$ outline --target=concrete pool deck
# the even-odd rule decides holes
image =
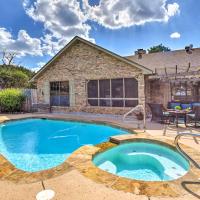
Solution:
[[[112,200],[125,199],[143,200],[149,199],[153,200],[162,199],[183,199],[183,197],[148,197],[144,195],[137,195],[127,192],[120,191],[112,189],[111,185],[100,184],[86,177],[82,174],[74,167],[67,172],[61,175],[48,179],[44,179],[44,185],[46,189],[52,189],[57,193],[54,199],[63,200],[73,199],[74,200],[89,200],[95,199],[99,200],[104,199]],[[0,200],[29,200],[35,199],[36,194],[43,189],[42,185],[40,181],[33,183],[26,184],[22,183],[16,183],[6,180],[0,180]],[[20,114],[16,115],[0,115],[0,121],[3,121],[13,119],[17,119],[31,117],[49,117],[63,119],[87,120],[91,121],[90,116],[77,116],[79,115],[70,116],[62,114]],[[174,139],[176,132],[176,128],[169,129],[166,136],[162,136],[163,134],[163,126],[159,124],[156,124],[148,122],[147,125],[147,133],[151,136],[161,137],[167,139]],[[124,123],[118,119],[115,119],[103,117],[96,117],[95,119],[93,115],[92,121],[96,121],[107,122],[111,123],[111,124],[138,131],[136,129],[138,125]],[[189,195],[186,199],[196,199],[200,198],[200,193],[193,187],[199,187],[199,185],[193,185],[188,183],[185,190]],[[192,138],[182,138],[181,142],[195,149],[200,152],[199,148],[199,144],[196,144]],[[199,131],[194,129],[193,132]],[[198,182],[198,179],[195,181]],[[126,187],[125,185],[122,186]],[[199,156],[200,159],[200,153]]]

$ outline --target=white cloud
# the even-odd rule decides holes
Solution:
[[[38,72],[41,68],[42,67],[34,67],[30,69],[34,72]]]
[[[88,0],[65,0],[23,0],[23,6],[28,16],[32,18],[35,22],[39,22],[43,24],[44,28],[42,33],[43,35],[39,38],[32,37],[24,30],[20,30],[16,37],[9,31],[6,28],[0,27],[0,50],[7,49],[5,50],[17,52],[19,56],[31,55],[36,56],[48,55],[52,56],[56,53],[76,35],[77,35],[93,42],[95,42],[93,38],[90,37],[90,32],[91,28],[88,22],[90,20],[97,22],[103,26],[111,29],[115,29],[137,25],[142,25],[148,22],[166,22],[173,16],[180,12],[178,3],[167,4],[167,0],[156,0],[152,1],[146,0],[100,0],[99,4],[95,6],[91,6],[88,2]]]
[[[30,69],[35,72],[36,72],[40,70],[46,63],[47,62],[39,62],[38,64],[37,62],[37,67],[34,67]]]
[[[179,39],[181,36],[181,34],[177,32],[175,32],[171,34],[170,37],[170,38],[175,39]]]
[[[89,34],[91,27],[86,23],[87,19],[80,7],[80,3],[76,0],[51,0],[53,1],[45,0],[37,0],[32,4],[26,0],[25,0],[23,4],[26,12],[34,21],[38,22],[42,22],[46,31],[44,37],[41,39],[44,43],[44,52],[50,55],[54,54],[59,50],[76,35],[77,35],[86,39],[95,41],[89,37]]]
[[[18,57],[28,55],[38,56],[42,56],[42,50],[41,43],[40,39],[34,38],[33,38],[24,30],[20,30],[18,33],[17,38],[14,38],[11,33],[6,28],[0,27],[0,50],[2,51],[4,50],[16,53]]]
[[[103,26],[112,29],[116,29],[124,27],[129,27],[135,25],[142,25],[148,22],[168,22],[169,18],[179,13],[179,6],[177,3],[169,4],[166,3],[166,0],[156,0],[152,1],[146,0],[117,0],[113,1],[109,0],[100,0],[99,5],[95,6],[91,6],[88,2],[88,0],[83,0],[83,7],[85,12],[89,19],[97,22]]]
[[[47,63],[45,62],[40,62],[36,64],[38,65],[37,66],[41,68],[42,67]]]
[[[180,13],[179,5],[176,3],[172,3],[174,4],[168,4],[167,7],[167,12],[169,17],[173,16]]]

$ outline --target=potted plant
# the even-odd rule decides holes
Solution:
[[[175,106],[175,110],[181,110],[181,106]]]

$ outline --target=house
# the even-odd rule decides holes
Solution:
[[[97,45],[76,36],[42,68],[38,72],[31,80],[37,83],[37,91],[38,103],[50,105],[52,111],[62,112],[73,111],[83,111],[88,112],[122,114],[139,104],[143,105],[150,102],[161,103],[167,106],[168,102],[176,100],[183,101],[200,101],[200,49],[190,49],[148,54],[141,49],[134,55],[126,57],[122,57]]]
[[[103,48],[81,38],[76,36],[42,68],[37,73],[32,79],[37,85],[37,89],[38,103],[45,104],[50,104],[52,111],[81,111],[103,113],[113,113],[118,114],[123,113],[136,105],[145,103],[145,75],[152,74],[151,70],[144,66],[126,58],[120,56]]]
[[[178,50],[165,52],[152,53],[148,54],[143,50],[139,55],[137,51],[135,55],[126,57],[126,58],[138,63],[151,69],[154,73],[150,75],[146,76],[145,81],[146,88],[145,90],[146,102],[156,103],[160,103],[167,107],[169,101],[179,101],[184,103],[195,102],[200,102],[200,48],[192,48],[189,46],[182,50]]]

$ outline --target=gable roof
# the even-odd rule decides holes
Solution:
[[[178,73],[185,72],[187,69],[190,62],[190,71],[196,71],[200,70],[200,48],[194,48],[191,54],[186,53],[185,49],[178,50],[165,52],[161,52],[146,54],[142,54],[142,58],[138,58],[138,55],[129,56],[125,57],[130,60],[138,63],[149,68],[150,69],[155,72],[155,68],[157,72],[158,73],[165,73],[165,67],[168,73],[175,73],[176,67],[177,64]]]
[[[63,48],[50,60],[38,71],[30,81],[31,82],[33,82],[43,71],[47,69],[50,64],[55,60],[59,58],[61,54],[67,50],[70,47],[77,41],[80,41],[84,43],[101,51],[116,58],[117,59],[122,61],[133,66],[138,68],[142,70],[144,74],[151,74],[152,72],[153,71],[146,67],[145,67],[142,65],[119,55],[108,50],[95,44],[77,36],[76,36]]]

